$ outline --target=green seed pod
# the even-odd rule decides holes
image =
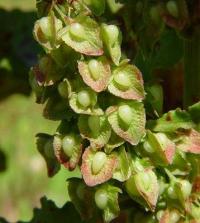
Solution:
[[[77,100],[78,98],[78,103],[85,108],[86,108],[91,105],[91,100],[89,92],[87,90],[83,90],[79,92],[78,95]]]
[[[169,186],[167,190],[168,196],[172,199],[177,199],[177,197],[178,199],[177,194],[173,186],[171,186],[173,185]]]
[[[185,180],[181,180],[180,182],[181,186],[181,190],[183,194],[184,199],[187,199],[190,195],[192,190],[192,186],[189,181]]]
[[[124,91],[128,90],[131,86],[131,81],[129,77],[126,73],[122,72],[118,72],[114,77],[115,84],[116,84],[119,89]]]
[[[140,181],[140,185],[143,185],[144,189],[147,190],[148,190],[151,184],[151,179],[148,173],[146,172],[139,172],[137,175],[137,176]]]
[[[126,190],[130,196],[137,197],[141,196],[140,195],[136,186],[134,177],[133,176],[129,178],[125,183]]]
[[[170,212],[169,221],[171,223],[177,223],[178,222],[180,218],[180,214],[177,212],[179,211],[173,210]]]
[[[39,20],[39,24],[41,29],[43,33],[47,39],[50,39],[52,35],[51,26],[51,24],[50,17],[43,17]]]
[[[156,133],[155,135],[158,141],[162,148],[163,147],[164,148],[166,144],[169,140],[167,136],[163,133]]]
[[[71,157],[71,155],[72,155],[75,144],[76,144],[74,136],[70,135],[65,136],[62,140],[62,147],[65,154],[69,157]]]
[[[72,23],[70,26],[70,34],[74,36],[76,38],[83,39],[85,35],[85,33],[84,29],[82,25],[78,23]]]
[[[178,6],[176,2],[177,1],[171,0],[166,3],[166,7],[170,15],[171,15],[176,18],[180,17],[179,16],[179,11]]]
[[[150,153],[154,153],[155,151],[152,145],[147,141],[145,141],[143,145],[143,149],[144,148],[146,152]]]
[[[47,17],[43,17],[40,19],[36,21],[34,29],[34,33],[36,37],[37,40],[41,41],[42,44],[45,41],[51,41],[54,37],[55,33],[56,33],[62,28],[62,24],[61,20],[57,19],[54,15],[53,17],[49,16]],[[53,26],[55,27],[52,27]]]
[[[90,116],[88,119],[88,125],[90,129],[94,134],[94,135],[98,135],[100,130],[100,117],[98,116]]]
[[[107,38],[111,45],[112,45],[117,41],[119,34],[119,30],[117,26],[113,25],[107,25],[105,28],[105,33],[106,31]]]
[[[92,163],[92,171],[94,175],[95,173],[95,175],[99,173],[99,172],[103,167],[107,160],[107,157],[105,153],[100,151],[96,153],[93,158]]]
[[[89,71],[91,75],[91,76],[94,80],[98,80],[99,79],[101,74],[100,73],[100,69],[99,62],[97,60],[93,59],[89,61],[88,65]]]
[[[106,191],[102,189],[100,189],[96,191],[95,194],[95,202],[98,208],[102,210],[105,209],[108,203],[108,195]]]
[[[127,126],[129,126],[131,122],[132,118],[132,113],[131,108],[127,105],[121,105],[120,107],[119,105],[118,111],[118,115],[120,119],[123,123],[124,124]]]
[[[61,96],[61,97],[66,98],[68,98],[68,92],[69,94],[68,90],[68,86],[66,82],[62,82],[60,83],[59,83],[58,87],[58,91]]]

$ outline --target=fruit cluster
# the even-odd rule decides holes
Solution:
[[[129,218],[133,222],[150,222],[171,223],[191,221],[200,218],[199,184],[200,182],[199,173],[200,135],[196,117],[199,111],[200,104],[195,104],[185,111],[179,109],[169,112],[158,119],[150,121],[146,119],[144,104],[145,93],[141,71],[127,58],[125,53],[121,51],[122,34],[118,25],[114,22],[105,20],[103,16],[108,3],[96,0],[81,0],[77,1],[53,1],[48,5],[43,1],[38,3],[40,11],[44,11],[41,18],[35,22],[34,31],[34,37],[43,48],[45,53],[40,56],[38,64],[33,67],[30,72],[30,83],[36,94],[37,103],[45,104],[43,114],[45,118],[52,120],[62,120],[54,135],[42,133],[37,134],[37,148],[47,162],[48,174],[52,178],[59,170],[61,165],[70,170],[80,169],[80,176],[68,179],[68,189],[71,200],[84,219],[99,219],[102,214],[104,222],[109,222],[121,214],[125,206],[125,223]],[[167,5],[171,14],[176,17],[176,11],[171,12],[174,6],[171,0]],[[122,7],[120,3],[116,3],[118,7]]]

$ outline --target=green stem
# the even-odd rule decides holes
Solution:
[[[184,49],[184,107],[186,108],[191,105],[200,100],[200,32],[196,31],[191,40],[185,40]]]

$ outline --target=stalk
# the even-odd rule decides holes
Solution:
[[[184,47],[184,94],[183,98],[184,108],[186,108],[191,105],[200,100],[200,31],[199,33],[198,31],[194,33],[193,38],[189,40],[185,40]]]

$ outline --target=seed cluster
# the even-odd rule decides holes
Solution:
[[[61,165],[72,171],[76,168],[80,169],[82,177],[69,179],[69,194],[73,203],[83,217],[88,218],[96,217],[101,213],[105,222],[109,222],[120,214],[120,200],[126,200],[137,203],[133,211],[136,216],[143,214],[146,222],[177,222],[186,218],[196,218],[192,211],[193,200],[197,195],[192,189],[199,173],[194,163],[199,163],[200,145],[200,135],[196,128],[189,112],[176,110],[164,115],[159,119],[147,123],[143,101],[145,97],[142,74],[139,69],[126,58],[121,52],[122,34],[118,26],[102,19],[106,6],[105,1],[98,1],[94,0],[88,1],[67,1],[62,4],[52,3],[48,14],[37,20],[34,27],[34,37],[44,49],[44,53],[40,56],[38,64],[33,67],[30,72],[30,83],[36,94],[36,101],[45,105],[43,114],[45,118],[53,120],[60,120],[61,122],[54,136],[42,133],[37,135],[37,143],[38,149],[47,162],[48,174],[52,178],[59,170]],[[178,16],[177,12],[172,12],[174,5],[173,1],[168,1],[167,8],[174,17]],[[191,119],[186,126],[184,115]],[[166,119],[170,115],[170,122]],[[136,217],[134,222],[139,222]],[[165,130],[162,126],[168,126]]]

